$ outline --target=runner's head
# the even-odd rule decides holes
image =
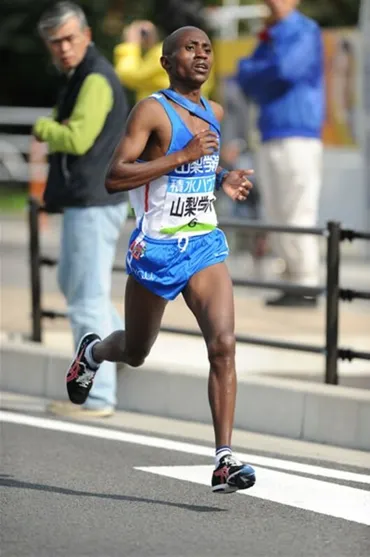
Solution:
[[[167,72],[169,76],[171,84],[176,83],[181,83],[191,88],[198,88],[208,79],[213,61],[213,55],[212,46],[209,38],[204,31],[195,27],[183,27],[175,31],[164,40],[162,52],[161,63],[163,67]]]

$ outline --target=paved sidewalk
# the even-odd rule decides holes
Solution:
[[[325,328],[325,303],[323,299],[318,308],[312,309],[296,309],[266,308],[260,299],[246,297],[240,290],[236,288],[235,293],[236,327],[237,333],[243,335],[267,335],[278,338],[286,338],[291,337],[303,339],[309,337],[320,337],[324,340]],[[31,323],[30,315],[31,309],[30,293],[26,288],[1,287],[1,317],[0,322],[2,330],[26,334],[30,333]],[[354,338],[365,337],[369,346],[370,312],[360,310],[354,305],[342,304],[340,324],[341,340],[345,342]],[[181,297],[168,304],[166,309],[163,324],[167,326],[196,329],[198,328],[194,318]],[[56,292],[48,292],[43,295],[43,308],[65,310],[63,296]],[[69,328],[66,320],[62,319],[53,320],[43,319],[45,330],[52,330],[63,331]],[[114,296],[114,302],[121,314],[123,313],[123,299]],[[122,297],[124,289],[124,284],[122,284]]]
[[[304,312],[290,310],[288,319],[286,310],[266,310],[260,300],[236,296],[236,330],[238,334],[258,336],[323,346],[325,341],[324,328],[324,307]],[[260,347],[239,343],[237,349],[237,367],[239,376],[259,374],[277,375],[281,377],[292,377],[323,382],[325,361],[323,356],[306,353]],[[180,367],[189,371],[199,370],[205,374],[208,368],[207,357],[204,344],[202,339],[181,335],[170,335],[162,333],[149,359],[159,366],[161,361],[176,369]],[[7,338],[28,337],[30,333],[29,298],[27,290],[7,289],[2,291],[3,299],[1,317],[1,330],[7,332]],[[370,319],[368,314],[355,312],[348,308],[342,312],[341,325],[341,346],[361,350],[369,350],[368,333],[370,329]],[[57,352],[70,356],[73,351],[72,337],[67,320],[63,319],[54,320],[44,319],[44,344]],[[370,388],[370,361],[355,360],[351,362],[339,362],[339,371],[342,384]],[[197,324],[181,298],[168,305],[163,322],[165,326],[197,329]],[[54,293],[49,293],[44,296],[44,307],[65,310],[62,297]],[[115,300],[117,307],[121,310],[119,301]],[[186,355],[186,361],[182,355]]]
[[[320,306],[315,309],[267,309],[262,302],[268,292],[254,289],[235,288],[236,328],[237,334],[286,340],[323,346],[325,341],[325,299],[321,300]],[[29,278],[27,243],[27,227],[24,219],[1,218],[1,252],[3,264],[1,270],[1,303],[0,326],[2,331],[15,335],[29,336],[31,332]],[[273,372],[314,371],[321,374],[323,369],[323,358],[319,356],[288,351],[248,346],[244,345],[241,352],[248,360],[248,369],[252,372],[268,371]],[[340,346],[370,351],[370,303],[357,301],[352,303],[340,303]],[[347,258],[342,267],[342,286],[370,289],[370,263]],[[70,351],[72,343],[68,322],[62,319],[54,320],[44,319],[45,342],[64,351]],[[195,320],[180,297],[167,307],[163,322],[164,326],[198,329]],[[55,269],[43,269],[43,308],[65,310],[64,301],[58,290]],[[58,254],[58,237],[59,217],[52,217],[42,232],[43,253]],[[232,274],[248,276],[251,271],[249,256],[232,256],[228,259]],[[117,307],[122,314],[125,277],[123,274],[114,274],[112,296]],[[340,370],[351,372],[370,373],[370,362],[356,361],[352,363],[340,363]],[[123,252],[132,223],[123,232],[118,251],[118,259]],[[263,271],[270,274],[264,279],[275,280],[268,267]],[[188,342],[188,337],[172,337],[172,344],[176,338]]]

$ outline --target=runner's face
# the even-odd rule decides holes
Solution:
[[[171,77],[174,77],[184,82],[189,82],[197,85],[201,85],[208,79],[213,61],[213,55],[212,46],[209,39],[205,33],[201,31],[193,30],[182,34],[178,39],[177,48],[173,55],[167,58],[168,67],[168,71]]]
[[[89,44],[91,40],[91,33],[89,28],[81,28],[81,24],[77,17],[72,16],[62,25],[50,31],[45,39],[46,44],[51,54],[54,63],[64,72],[68,72],[78,66],[84,57]]]

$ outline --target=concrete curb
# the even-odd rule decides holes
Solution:
[[[370,391],[339,386],[331,386],[295,380],[255,376],[239,377],[238,396],[235,423],[236,428],[262,433],[362,450],[370,450]],[[207,373],[203,370],[195,370],[190,373],[165,362],[150,361],[141,368],[133,369],[128,366],[118,375],[118,409],[205,423],[211,423],[207,394]],[[5,391],[49,398],[66,399],[64,376],[71,359],[46,347],[31,343],[3,342],[0,350],[1,362],[0,388]]]

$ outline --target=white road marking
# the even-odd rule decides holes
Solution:
[[[46,418],[35,417],[6,411],[0,411],[0,421],[58,431],[84,435],[94,437],[107,439],[179,452],[214,458],[214,448],[150,436],[129,433],[117,430],[68,422]],[[318,476],[366,484],[370,484],[370,475],[332,469],[285,460],[246,453],[235,452],[234,454],[238,459],[252,464]]]
[[[363,524],[370,525],[370,492],[337,484],[257,467],[256,472],[257,481],[254,487],[236,493],[270,501],[310,511]],[[143,471],[167,477],[209,486],[213,468],[212,466],[162,466],[158,467],[136,467],[137,470]]]
[[[237,458],[257,466],[257,485],[243,493],[253,496],[308,510],[312,510],[333,516],[370,525],[370,492],[363,490],[267,469],[268,467],[278,469],[364,484],[370,484],[370,475],[337,470],[251,454],[235,453]],[[105,439],[149,447],[214,458],[214,449],[210,447],[121,431],[117,430],[26,415],[0,410],[0,421],[32,427]],[[179,467],[145,467],[139,469],[150,472],[210,486],[212,466]]]

